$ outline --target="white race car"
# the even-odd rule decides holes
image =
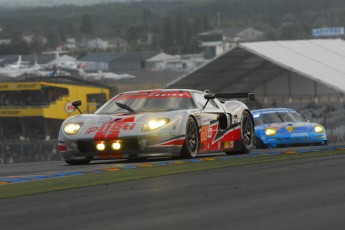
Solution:
[[[211,93],[194,90],[178,89],[162,89],[156,90],[133,91],[118,94],[106,103],[93,114],[81,114],[66,119],[61,126],[58,139],[58,148],[67,163],[73,165],[86,164],[93,160],[127,158],[142,158],[168,156],[173,157],[193,158],[200,154],[213,152],[240,153],[247,153],[255,147],[255,137],[253,117],[245,104],[237,100],[221,101],[216,98],[252,97],[252,93],[234,93],[218,95]],[[73,101],[76,110],[81,105],[81,101]]]

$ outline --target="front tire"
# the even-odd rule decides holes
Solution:
[[[183,158],[195,158],[199,150],[200,143],[198,126],[197,125],[196,121],[191,117],[189,117],[187,121],[186,127],[186,131],[184,144],[181,151],[181,154]]]

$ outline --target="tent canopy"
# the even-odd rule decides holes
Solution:
[[[181,77],[167,85],[167,88],[189,88],[201,90],[208,89],[216,93],[231,92],[255,91],[263,85],[273,81],[284,75],[292,75],[308,79],[312,82],[323,85],[337,92],[341,93],[345,93],[345,42],[340,39],[325,39],[321,40],[274,41],[246,43],[241,43],[192,72]]]

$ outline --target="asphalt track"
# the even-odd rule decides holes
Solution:
[[[62,177],[107,171],[112,171],[144,167],[149,167],[159,165],[173,164],[177,161],[172,160],[168,158],[169,159],[151,159],[141,162],[133,162],[125,160],[93,161],[89,165],[75,166],[71,166],[62,161],[39,162],[29,163],[5,164],[1,165],[0,172],[0,186],[4,184],[26,182],[36,180],[41,180],[45,179]],[[340,149],[338,148],[345,149],[345,145],[343,142],[342,144],[326,146],[318,146],[294,148],[268,149],[258,149],[252,150],[250,154],[240,155],[229,157],[223,153],[219,153],[204,155],[196,159],[184,160],[187,164],[191,162],[196,163],[204,160],[208,160],[210,156],[212,160],[228,160],[232,158],[243,157],[256,157],[260,155],[270,155],[290,153],[307,153],[313,151],[318,151]]]
[[[0,200],[0,229],[151,229],[275,229],[344,229],[345,221],[345,154],[331,156],[234,167],[187,173],[126,182],[21,197]]]

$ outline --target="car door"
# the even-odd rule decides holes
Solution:
[[[200,141],[200,147],[199,151],[200,153],[204,152],[217,151],[221,149],[221,147],[218,142],[218,140],[222,133],[226,132],[226,128],[220,124],[221,117],[224,116],[225,112],[222,107],[218,105],[214,99],[210,99],[208,102],[204,97],[205,93],[199,92],[194,92],[193,95],[194,100],[198,108],[201,110],[199,123]]]

